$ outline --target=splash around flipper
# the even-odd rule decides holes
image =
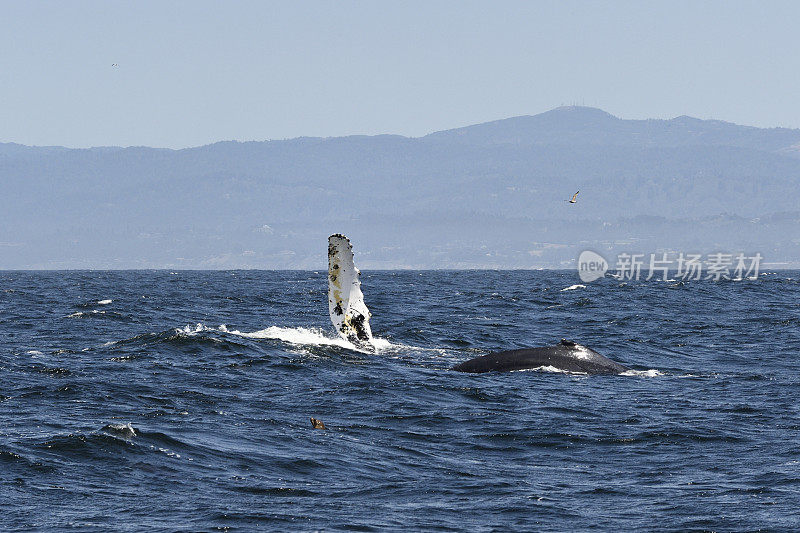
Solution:
[[[374,349],[372,334],[369,323],[370,313],[364,302],[359,279],[359,271],[354,264],[352,247],[348,238],[340,234],[332,234],[328,240],[328,297],[330,318],[335,328],[343,338],[360,348]]]

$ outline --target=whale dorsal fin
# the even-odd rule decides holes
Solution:
[[[364,302],[359,279],[359,270],[354,266],[352,246],[345,235],[335,234],[329,237],[328,252],[328,292],[329,312],[332,323],[342,337],[359,347],[372,346],[372,335],[369,323],[370,313]]]

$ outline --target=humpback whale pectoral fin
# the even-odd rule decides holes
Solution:
[[[369,323],[370,313],[364,302],[359,277],[360,271],[354,266],[352,246],[345,235],[335,234],[329,237],[328,254],[328,290],[329,312],[332,323],[341,336],[350,342],[359,346],[372,347],[372,335]]]

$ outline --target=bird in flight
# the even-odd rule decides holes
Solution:
[[[112,65],[113,68],[117,68],[120,66],[116,63],[115,63],[113,64]]]
[[[573,204],[577,202],[577,196],[579,193],[579,191],[575,193],[570,200],[567,201],[572,204]]]

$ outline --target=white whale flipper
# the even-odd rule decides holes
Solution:
[[[343,235],[339,234],[329,236],[328,255],[328,296],[330,317],[334,326],[342,337],[358,347],[373,349],[372,335],[369,323],[370,313],[364,302],[359,279],[359,271],[354,264],[352,247],[349,240]]]

